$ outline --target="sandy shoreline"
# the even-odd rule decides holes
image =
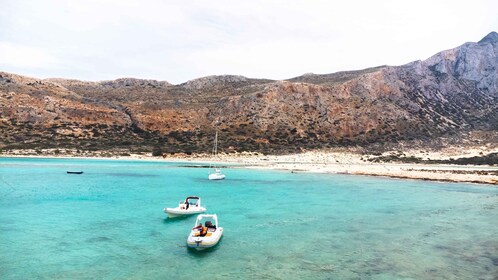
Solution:
[[[110,159],[159,161],[208,163],[213,162],[232,165],[231,168],[250,168],[284,170],[295,173],[302,172],[349,174],[357,175],[382,176],[396,178],[454,182],[466,182],[498,185],[498,166],[474,165],[417,164],[373,162],[367,161],[370,156],[346,151],[333,152],[329,151],[311,151],[298,154],[286,155],[264,155],[256,153],[220,154],[215,158],[205,154],[183,155],[169,155],[163,158],[159,157],[153,157],[149,154],[141,154],[117,155],[111,156],[106,152],[105,156],[101,156],[105,153],[83,154],[38,155],[26,150],[20,150],[0,155],[2,157],[29,157],[52,158]],[[439,151],[435,153],[424,153],[425,156],[438,159],[446,159],[454,155]],[[466,149],[467,156],[482,153],[482,149]],[[485,152],[496,152],[498,149],[489,149]]]
[[[383,176],[395,178],[427,180],[436,181],[477,183],[498,185],[498,166],[456,165],[426,164],[386,163],[379,163],[365,162],[362,155],[341,153],[319,153],[309,152],[309,153],[281,156],[258,156],[220,157],[220,162],[231,164],[239,164],[246,168],[256,168],[282,170],[290,171],[294,173],[303,172],[349,174],[356,175]],[[183,159],[194,162],[210,162],[210,157],[203,158]]]

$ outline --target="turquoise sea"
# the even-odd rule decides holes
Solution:
[[[224,169],[228,179],[221,181],[207,181],[208,169],[185,167],[190,164],[134,161],[63,159],[40,159],[0,158],[0,279],[498,279],[498,188],[488,185],[446,183],[328,174],[312,174],[232,168]],[[195,216],[184,219],[167,219],[163,207],[176,207],[179,201],[190,195],[199,195],[210,213],[218,213],[220,225],[226,229],[219,245],[211,250],[198,253],[186,248],[186,238],[195,221]],[[67,175],[66,170],[84,170],[82,175]]]

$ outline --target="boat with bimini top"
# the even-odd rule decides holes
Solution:
[[[195,223],[187,239],[187,247],[195,249],[199,251],[216,246],[220,240],[223,234],[223,228],[219,227],[217,215],[215,214],[200,214],[197,218]]]
[[[180,202],[178,207],[172,208],[164,208],[164,212],[167,213],[170,218],[181,216],[196,214],[202,213],[206,211],[206,208],[201,206],[201,201],[200,197],[196,196],[190,196],[185,199],[185,200]]]

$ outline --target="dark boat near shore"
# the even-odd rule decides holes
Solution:
[[[67,171],[67,174],[81,174],[84,172],[82,171]]]

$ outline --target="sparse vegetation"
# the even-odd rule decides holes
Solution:
[[[447,160],[443,160],[425,159],[413,156],[406,156],[398,154],[395,155],[379,156],[368,159],[369,161],[374,162],[389,162],[412,163],[435,164],[447,164],[470,165],[498,165],[498,153],[492,153],[480,156],[468,157],[464,157],[455,159],[451,158]]]
[[[133,152],[151,152],[155,157],[167,153],[197,153],[210,151],[215,123],[222,136],[220,149],[229,152],[255,151],[273,154],[298,152],[302,149],[314,149],[340,147],[362,147],[378,155],[368,160],[437,163],[428,159],[398,155],[381,156],[382,152],[402,143],[415,143],[432,148],[434,139],[454,139],[463,143],[497,143],[498,113],[498,95],[488,87],[479,87],[474,81],[438,72],[438,67],[427,67],[419,63],[415,72],[411,64],[397,67],[383,66],[355,71],[347,71],[321,75],[309,74],[284,81],[276,81],[235,76],[214,76],[197,79],[176,86],[160,81],[134,79],[121,79],[96,83],[59,79],[56,86],[49,80],[40,81],[25,77],[2,73],[4,83],[0,83],[0,143],[4,149],[33,149],[37,152],[42,149],[83,149],[90,152],[120,149]],[[475,158],[448,160],[442,163],[481,164],[496,164],[496,158],[491,155],[481,155]],[[461,69],[472,69],[472,59],[462,61]],[[477,137],[468,137],[473,132],[483,132]],[[470,46],[461,52],[472,52]],[[449,61],[439,61],[444,65]]]
[[[159,146],[155,146],[152,151],[152,156],[158,157],[156,156],[161,156],[163,155],[163,151],[161,147]]]

